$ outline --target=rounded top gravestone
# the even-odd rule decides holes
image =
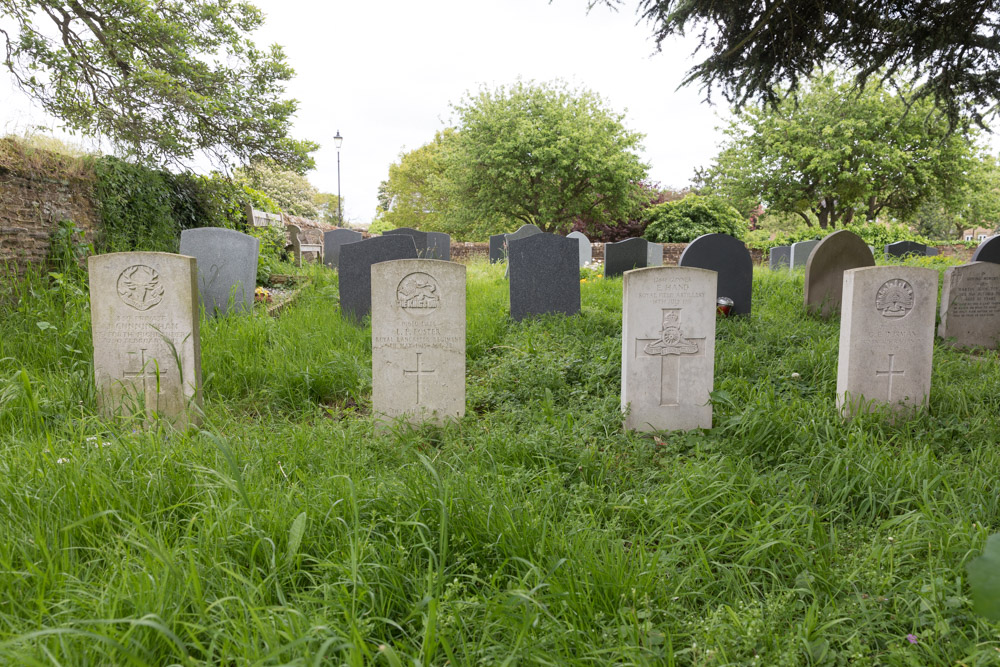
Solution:
[[[361,232],[345,229],[336,229],[324,232],[323,236],[324,250],[323,258],[326,265],[332,268],[338,268],[339,264],[340,250],[343,245],[356,242],[363,240],[363,236]]]
[[[1000,264],[1000,234],[985,239],[976,249],[970,261],[980,261],[996,263]]]
[[[606,279],[622,275],[626,271],[647,267],[649,242],[642,238],[630,238],[618,242],[604,243],[604,275]]]
[[[412,237],[405,234],[381,236],[343,245],[340,250],[339,283],[340,306],[342,315],[357,322],[363,319],[371,310],[371,265],[381,262],[400,259],[417,259],[417,251]]]
[[[731,313],[737,315],[749,315],[751,311],[753,264],[750,254],[743,242],[729,235],[718,233],[713,233],[700,236],[688,244],[681,255],[678,265],[712,270],[718,272],[717,297],[729,297],[734,303]]]
[[[824,238],[812,251],[806,264],[804,292],[804,305],[809,312],[818,313],[825,318],[839,309],[842,301],[843,271],[858,268],[875,266],[875,261],[871,250],[859,236],[847,230],[840,230]]]
[[[580,245],[580,266],[581,268],[592,261],[592,248],[590,240],[582,232],[576,231],[567,234],[567,238],[577,239]]]
[[[909,254],[924,256],[928,255],[928,247],[921,243],[910,241],[899,241],[884,246],[885,257],[903,257]]]
[[[255,290],[260,241],[254,237],[231,229],[209,227],[183,230],[180,239],[180,254],[195,257],[197,264],[199,293],[201,302],[209,316],[226,314],[230,312],[247,312],[252,310]]]

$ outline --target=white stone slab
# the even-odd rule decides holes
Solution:
[[[92,256],[88,259],[95,377],[101,411],[106,416],[140,414],[163,417],[179,427],[199,423],[201,414],[201,361],[200,357],[198,275],[196,258],[167,253],[135,252]]]
[[[837,386],[837,406],[845,417],[887,405],[893,413],[903,414],[927,404],[930,389],[938,274],[936,270],[897,265],[852,269],[844,272]]]
[[[709,400],[714,378],[717,272],[687,267],[650,267],[625,272],[623,277],[622,412],[629,410],[624,424],[627,429],[643,431],[712,428],[712,407]]]
[[[940,322],[937,334],[945,339],[946,343],[958,347],[980,347],[996,349],[1000,338],[1000,264],[989,262],[974,262],[949,268],[945,271],[941,299]]]
[[[659,243],[650,242],[647,247],[647,267],[658,267],[663,265],[663,245]]]
[[[422,259],[404,259],[373,264],[371,268],[371,293],[373,410],[378,421],[387,422],[400,417],[411,423],[427,421],[441,423],[448,419],[462,417],[465,412],[466,325],[466,269],[464,265],[446,261]]]

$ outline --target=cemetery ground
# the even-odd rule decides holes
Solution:
[[[86,282],[61,273],[13,284],[0,305],[0,491],[4,523],[0,552],[0,663],[37,665],[530,664],[1000,665],[1000,626],[973,615],[964,567],[1000,526],[1000,364],[996,353],[963,353],[936,342],[929,410],[895,424],[875,413],[845,423],[834,408],[839,324],[803,314],[801,273],[755,271],[753,316],[718,321],[713,430],[646,436],[622,431],[619,408],[622,279],[586,281],[581,315],[510,321],[502,266],[468,266],[468,415],[458,423],[376,432],[370,419],[371,331],[340,319],[335,272],[311,266],[311,282],[278,319],[260,313],[201,321],[205,416],[201,430],[186,432],[97,417]]]

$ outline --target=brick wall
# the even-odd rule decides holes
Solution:
[[[452,261],[467,262],[476,259],[487,259],[489,254],[489,243],[471,243],[452,243],[451,247]],[[687,243],[662,243],[664,249],[663,256],[663,263],[668,266],[677,265],[681,254],[686,247]],[[603,260],[604,244],[595,242],[592,246],[592,256],[594,260]],[[763,253],[759,250],[750,249],[751,259],[758,265],[762,262]]]

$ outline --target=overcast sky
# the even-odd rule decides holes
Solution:
[[[634,0],[629,0],[618,14],[603,6],[587,13],[587,0],[446,0],[384,0],[363,2],[288,0],[254,0],[267,16],[266,26],[257,35],[258,42],[282,44],[297,75],[288,85],[289,94],[300,102],[293,135],[318,141],[317,168],[307,176],[321,191],[337,192],[337,153],[331,139],[338,129],[345,138],[341,152],[341,190],[346,203],[345,220],[368,223],[375,214],[377,187],[401,151],[414,149],[429,141],[450,119],[449,103],[459,101],[466,91],[508,84],[520,78],[547,81],[559,78],[602,94],[614,110],[626,113],[626,127],[646,134],[644,158],[650,165],[650,178],[665,186],[682,187],[688,183],[696,167],[707,165],[716,152],[727,106],[706,104],[698,87],[676,88],[692,63],[693,40],[675,39],[665,44],[663,52],[656,54],[649,24],[637,23]],[[32,124],[45,124],[45,118],[10,88],[9,77],[0,74],[0,130],[20,132]]]

